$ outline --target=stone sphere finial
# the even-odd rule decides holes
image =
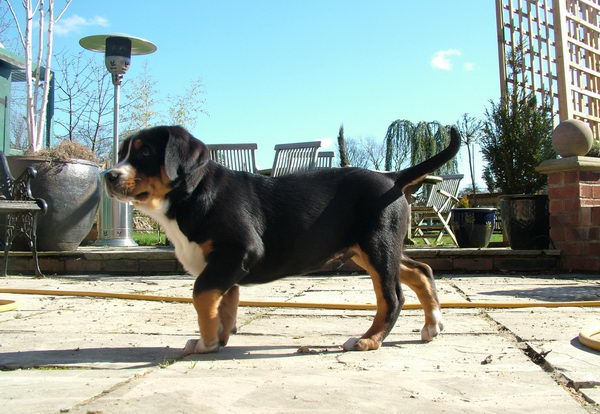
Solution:
[[[587,154],[592,147],[593,139],[592,131],[588,124],[580,120],[574,119],[570,119],[562,122],[555,128],[552,134],[552,140],[553,146],[556,152],[563,157],[576,156],[583,156]]]

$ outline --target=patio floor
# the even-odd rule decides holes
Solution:
[[[360,335],[370,325],[373,311],[240,307],[238,332],[218,354],[181,356],[184,343],[197,334],[196,317],[191,304],[137,301],[49,295],[24,295],[0,293],[0,299],[18,300],[18,309],[0,314],[0,400],[6,412],[48,413],[231,412],[259,413],[270,412],[407,412],[514,413],[533,412],[556,413],[599,413],[600,392],[600,352],[582,346],[576,338],[581,329],[600,321],[600,308],[589,307],[510,309],[444,309],[445,331],[431,343],[421,343],[419,332],[424,319],[420,310],[405,310],[381,349],[367,353],[343,352],[340,346],[348,337]],[[600,279],[584,275],[462,274],[438,272],[438,290],[442,302],[470,301],[532,303],[599,299]],[[135,276],[82,274],[42,279],[11,276],[0,281],[1,288],[100,291],[190,297],[194,278],[180,274]],[[269,284],[242,288],[242,300],[298,302],[374,303],[370,277],[360,274],[352,276],[324,276],[294,277]],[[416,303],[415,295],[406,288],[407,303]]]

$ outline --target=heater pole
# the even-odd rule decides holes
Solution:
[[[114,88],[113,134],[112,163],[114,167],[118,162],[119,138],[119,121],[120,87],[123,76],[129,68],[131,55],[149,54],[155,52],[157,46],[146,40],[125,35],[115,34],[113,35],[100,35],[90,36],[80,39],[80,45],[89,50],[105,53],[105,64],[112,77]],[[99,238],[95,245],[104,246],[127,247],[138,246],[132,237],[133,221],[133,209],[131,203],[124,203],[110,197],[103,190],[101,200],[101,208],[99,218]]]

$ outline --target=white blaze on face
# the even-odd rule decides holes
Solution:
[[[129,158],[134,139],[130,140],[128,150],[126,156],[111,169],[111,171],[119,172],[122,176],[124,180],[135,178],[136,172],[129,162]]]
[[[105,182],[106,192],[112,197],[114,197],[124,202],[129,202],[133,200],[132,196],[129,192],[135,185],[137,172],[131,165],[129,162],[129,158],[133,141],[131,140],[128,147],[126,156],[108,171],[108,173],[118,173],[119,177],[117,183],[111,183]]]

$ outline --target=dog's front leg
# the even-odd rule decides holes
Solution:
[[[195,353],[205,353],[218,351],[219,347],[219,331],[221,324],[219,314],[219,306],[223,297],[223,293],[217,289],[212,289],[198,293],[194,293],[193,301],[198,317],[198,321],[200,333],[200,338],[189,340],[184,349],[184,355]]]
[[[197,277],[194,287],[193,302],[197,313],[201,339],[188,341],[184,349],[184,354],[214,352],[218,351],[220,345],[226,344],[232,331],[235,327],[239,297],[239,290],[237,283],[247,275],[252,263],[251,258],[255,257],[245,249],[230,247],[222,247],[211,252],[207,265],[202,273]]]

